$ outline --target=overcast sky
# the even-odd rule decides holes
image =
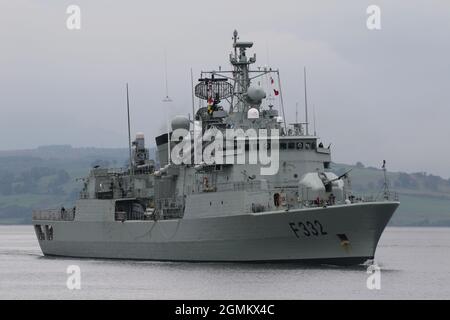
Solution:
[[[70,144],[74,146],[127,147],[125,81],[130,85],[133,131],[143,131],[151,142],[173,115],[190,113],[191,107],[190,67],[198,75],[199,71],[228,65],[233,30],[238,28],[241,40],[256,42],[252,51],[257,53],[257,66],[268,64],[280,69],[287,115],[293,120],[296,100],[303,108],[302,69],[307,66],[309,101],[316,106],[317,130],[325,145],[332,142],[333,161],[348,163],[362,162],[367,165],[379,166],[385,158],[390,169],[411,172],[424,171],[450,178],[450,2],[445,0],[364,1],[272,1],[169,1],[98,1],[1,0],[0,8],[0,150],[30,148],[51,144]],[[81,7],[81,30],[68,30],[66,26],[66,9],[71,3]],[[374,3],[381,8],[381,30],[368,30],[366,8]],[[160,102],[165,95],[164,74],[164,54],[167,50],[169,94],[175,101],[170,105]]]

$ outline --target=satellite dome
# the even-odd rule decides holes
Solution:
[[[259,117],[259,113],[258,109],[254,108],[250,108],[247,113],[247,118],[250,119],[258,119]]]
[[[187,117],[178,115],[180,116],[175,116],[171,122],[171,126],[173,131],[178,129],[182,129],[189,130],[190,126],[190,121]]]
[[[136,139],[144,139],[144,133],[142,132],[137,132],[136,135]]]
[[[266,96],[266,94],[263,89],[259,86],[250,86],[247,91],[247,97],[250,102],[257,103],[259,104]]]

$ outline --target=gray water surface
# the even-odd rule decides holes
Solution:
[[[296,264],[255,264],[158,262],[88,259],[50,258],[43,256],[35,237],[32,226],[0,226],[0,299],[450,299],[450,228],[387,228],[381,239],[376,256],[376,263],[381,267],[381,290],[367,290],[366,282],[369,275],[364,266],[358,267],[308,266]],[[69,275],[66,272],[68,265],[79,265],[81,272],[81,290],[69,290],[65,284]]]

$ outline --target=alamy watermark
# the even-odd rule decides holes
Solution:
[[[369,5],[366,10],[366,14],[368,15],[366,22],[366,27],[370,30],[381,30],[381,8],[377,5]],[[67,6],[66,12],[69,16],[67,17],[66,24],[67,29],[72,30],[81,30],[81,8],[77,5],[72,5]]]
[[[81,270],[79,266],[77,265],[69,265],[66,270],[66,273],[69,275],[66,281],[66,287],[70,290],[80,290],[81,288]]]
[[[170,162],[179,165],[183,164],[206,165],[235,164],[261,164],[260,175],[274,175],[278,172],[279,166],[279,129],[257,129],[250,128],[244,131],[242,128],[235,129],[231,128],[225,129],[225,137],[221,130],[213,127],[202,132],[202,121],[194,121],[193,137],[189,130],[182,128],[175,129],[172,133],[170,141],[171,144],[175,143],[171,149],[170,156]]]
[[[381,268],[376,264],[372,264],[368,266],[367,271],[366,271],[369,275],[366,281],[366,285],[369,290],[380,290],[381,288]]]
[[[366,21],[366,25],[369,30],[381,30],[381,10],[379,6],[375,5],[371,5],[367,7],[366,12],[369,15]]]
[[[69,14],[69,15],[66,21],[66,25],[67,29],[72,30],[80,30],[81,28],[81,10],[79,6],[77,5],[69,5],[66,10],[66,13]]]

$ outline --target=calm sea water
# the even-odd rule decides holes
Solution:
[[[376,256],[376,261],[381,269],[381,290],[367,290],[366,282],[368,275],[365,267],[314,267],[295,264],[241,264],[144,262],[89,259],[46,258],[42,255],[31,226],[0,226],[0,299],[7,299],[423,299],[450,299],[450,228],[388,228],[383,235]],[[78,265],[81,270],[81,290],[69,290],[66,286],[67,277],[66,270],[69,265]]]

